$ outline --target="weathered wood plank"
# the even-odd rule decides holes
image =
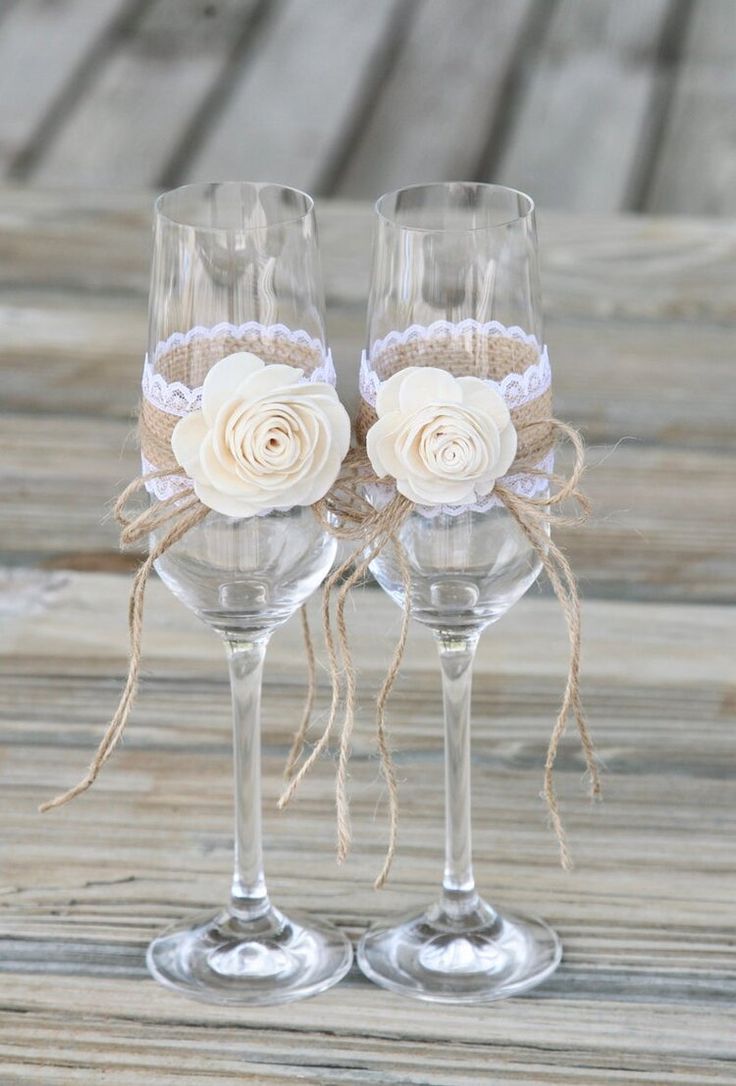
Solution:
[[[539,215],[545,305],[554,316],[678,319],[733,321],[736,316],[736,224],[730,221],[636,216],[581,216],[550,212]],[[44,288],[87,294],[147,294],[153,194],[90,190],[52,191],[2,188],[0,204],[0,289]],[[373,213],[363,202],[319,201],[318,212],[328,300],[365,309]]]
[[[198,0],[155,0],[97,71],[71,115],[57,127],[32,171],[33,183],[90,186],[154,185],[161,182],[167,167],[203,104],[223,75],[230,58],[246,33],[257,0],[225,0],[207,7]]]
[[[685,44],[679,75],[656,165],[652,186],[646,206],[656,212],[714,215],[734,215],[736,211],[736,141],[733,121],[736,98],[736,71],[734,67],[734,42],[736,38],[736,6],[729,0],[701,0],[696,5]]]
[[[712,1017],[695,1008],[690,1022],[683,1007],[656,1018],[650,1006],[627,1009],[625,1004],[613,1005],[609,1013],[581,1014],[575,1002],[541,1014],[530,999],[489,1013],[466,1014],[477,1033],[459,1037],[457,1028],[436,1042],[426,1040],[417,1008],[405,1015],[394,996],[385,997],[385,1025],[375,1013],[368,1013],[364,1035],[357,1039],[349,1016],[365,1015],[365,993],[341,988],[341,1002],[333,993],[289,1010],[293,1025],[255,1014],[239,1019],[231,1013],[222,1022],[202,1007],[202,1022],[194,1022],[192,1013],[176,1015],[172,995],[151,997],[147,1009],[141,1007],[141,983],[98,981],[59,980],[48,993],[28,978],[36,1001],[37,1044],[68,1019],[68,1005],[79,1006],[85,1023],[73,1031],[64,1029],[57,1058],[43,1075],[58,1073],[64,1063],[87,1059],[89,1071],[97,1070],[114,1083],[172,1082],[177,1064],[187,1074],[187,1080],[210,1065],[219,1082],[249,1081],[259,1068],[262,1082],[293,1081],[300,1068],[306,1082],[347,1085],[376,1082],[390,1086],[460,1086],[464,1083],[487,1083],[490,1072],[494,1081],[532,1086],[607,1086],[611,1083],[724,1084],[730,1084],[730,1069],[722,1054],[729,1048],[716,1031],[729,1029],[728,1014]],[[33,1054],[35,1029],[22,1020],[8,1041],[11,1054]],[[571,1043],[565,1050],[558,1032],[566,1013],[574,1020]],[[95,1027],[111,1037],[109,1049],[93,1040]],[[98,1008],[111,1002],[112,1017],[106,1022]],[[693,1035],[695,1054],[688,1053],[683,1037]],[[649,1042],[642,1033],[641,1020],[651,1023]],[[43,1077],[36,1082],[84,1081]],[[155,1071],[156,1079],[145,1078],[149,1066]],[[424,1019],[436,1020],[438,1016],[425,1012]],[[246,1078],[235,1078],[242,1067]],[[539,1018],[539,1038],[533,1036]]]
[[[499,898],[544,911],[564,937],[567,955],[560,973],[534,998],[473,1010],[445,1007],[436,1012],[375,990],[354,972],[336,991],[290,1008],[288,1022],[278,1009],[232,1010],[188,1003],[144,981],[143,950],[152,933],[183,912],[212,904],[226,891],[231,842],[226,681],[221,646],[159,583],[152,584],[146,641],[149,674],[127,740],[98,784],[83,800],[37,824],[36,801],[78,770],[125,664],[124,621],[126,578],[27,573],[25,601],[0,632],[5,671],[17,673],[15,699],[0,699],[0,801],[7,848],[0,891],[0,1041],[4,1071],[43,1083],[81,1082],[100,1071],[116,1086],[207,1080],[301,1081],[444,1085],[487,1082],[595,1086],[623,1083],[729,1084],[735,1052],[733,1041],[732,899],[733,783],[714,776],[733,727],[735,701],[726,683],[734,615],[724,608],[594,603],[586,605],[586,690],[593,700],[598,741],[607,767],[607,803],[594,811],[575,792],[581,766],[568,739],[560,764],[561,789],[580,867],[569,877],[558,870],[537,792],[544,747],[564,670],[564,638],[555,602],[528,598],[481,640],[475,689],[474,799],[479,877]],[[438,878],[442,763],[438,679],[427,632],[413,627],[402,681],[391,704],[391,729],[402,760],[402,851],[393,880],[380,896],[366,889],[381,848],[375,817],[376,767],[370,756],[370,695],[388,658],[399,612],[382,594],[372,592],[350,618],[356,644],[360,644],[363,702],[352,782],[358,847],[345,872],[333,865],[329,761],[320,766],[293,810],[277,815],[274,808],[296,683],[292,663],[299,646],[299,624],[289,623],[274,639],[266,678],[264,783],[268,865],[278,901],[320,911],[356,935],[369,919],[424,900]],[[630,636],[647,616],[647,652],[638,651]],[[538,700],[525,701],[523,687],[546,680]],[[683,630],[698,630],[699,652],[695,655]],[[693,711],[702,741],[693,760]],[[53,693],[61,672],[79,677]],[[659,761],[674,750],[682,752],[682,765]],[[7,584],[0,598],[10,610]]]
[[[217,1015],[204,1006],[198,1022],[190,1008],[178,1015],[173,996],[154,992],[141,1007],[141,983],[100,981],[83,982],[63,979],[47,992],[29,977],[41,1034],[68,1019],[68,1005],[79,1006],[85,1024],[73,1032],[65,1030],[60,1054],[83,1052],[94,1069],[110,1068],[105,1075],[114,1084],[147,1081],[144,1059],[152,1059],[157,1073],[170,1071],[175,1060],[174,1045],[186,1070],[204,1069],[206,1059],[220,1082],[236,1082],[232,1077],[244,1064],[246,1075],[257,1065],[266,1083],[300,1067],[307,1076],[316,1070],[317,1082],[331,1084],[384,1083],[388,1086],[458,1086],[462,1083],[487,1083],[489,1073],[499,1082],[538,1086],[600,1086],[612,1083],[728,1084],[730,1069],[721,1055],[729,1049],[718,1029],[727,1030],[729,1017],[705,1015],[696,1007],[689,1022],[684,1007],[656,1018],[648,1005],[627,1012],[626,1004],[612,1005],[610,1012],[581,1013],[575,1002],[542,1012],[532,999],[465,1014],[469,1028],[462,1032],[455,1018],[436,1043],[427,1042],[422,1024],[440,1017],[411,1007],[406,1013],[394,996],[386,996],[383,1014],[365,1008],[365,992],[340,989],[341,998],[332,993],[289,1009],[289,1024],[274,1014]],[[104,1048],[93,1046],[92,1033],[95,1026],[113,1034],[108,1064],[103,1064]],[[563,1046],[558,1031],[566,1013],[572,1020],[570,1046]],[[33,1043],[26,1025],[20,1022],[14,1051]],[[365,1031],[358,1042],[350,1019],[365,1015]],[[100,1004],[112,1006],[108,1023],[100,1013]],[[684,1038],[692,1036],[696,1055],[688,1052]],[[205,1049],[198,1067],[194,1055],[198,1047]],[[649,1040],[641,1027],[642,1017],[650,1026]],[[273,1042],[272,1056],[264,1044],[268,1037]]]
[[[313,0],[308,5],[299,0],[288,0],[281,6],[274,5],[272,22],[265,27],[251,61],[243,70],[219,116],[213,118],[184,173],[189,180],[238,177],[260,180],[282,181],[303,189],[319,191],[322,177],[328,173],[379,61],[397,9],[396,0],[374,0],[369,5],[362,0]]]
[[[344,196],[376,198],[380,193],[414,182],[475,177],[494,118],[505,105],[499,98],[532,6],[531,0],[509,4],[499,0],[461,0],[450,8],[446,0],[424,0],[386,80],[379,87],[377,100],[334,190]]]
[[[0,32],[0,173],[7,175],[17,161],[19,155],[31,146],[41,124],[46,120],[91,50],[134,6],[129,0],[24,0],[11,6],[3,17]]]
[[[550,315],[625,319],[652,318],[666,320],[679,318],[733,322],[736,315],[736,222],[726,220],[630,215],[577,215],[542,210],[538,215],[544,308]],[[333,200],[318,202],[321,244],[325,258],[325,277],[328,297],[365,307],[369,278],[373,211],[361,202]]]
[[[624,209],[639,154],[645,151],[647,115],[657,78],[657,55],[671,0],[650,0],[645,5],[638,0],[562,0],[552,16],[549,34],[529,70],[527,86],[510,122],[506,148],[499,158],[493,147],[486,177],[532,193],[540,205],[586,212],[610,211]]]

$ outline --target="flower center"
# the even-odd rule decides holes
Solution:
[[[438,418],[434,418],[419,426],[417,434],[417,450],[420,459],[430,473],[449,478],[463,478],[472,477],[484,469],[488,458],[488,452],[482,436],[466,413],[461,410],[450,413],[446,411]]]

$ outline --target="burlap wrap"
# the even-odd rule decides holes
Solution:
[[[430,339],[419,339],[382,348],[378,355],[371,355],[371,368],[382,381],[408,366],[432,366],[444,369],[456,376],[472,376],[499,382],[510,373],[522,373],[539,360],[538,350],[532,345],[510,337],[485,334],[479,329],[465,332],[461,337],[439,332]],[[552,400],[551,389],[510,412],[519,437],[516,461],[510,472],[518,471],[516,464],[534,465],[539,462],[552,447],[554,442],[552,426],[540,424],[552,416]],[[356,420],[356,432],[359,443],[364,444],[366,433],[377,417],[373,407],[362,400]]]
[[[246,351],[257,355],[266,362],[287,364],[301,369],[308,376],[325,361],[320,348],[281,337],[254,332],[237,338],[229,334],[211,338],[195,338],[191,342],[175,346],[158,355],[155,361],[156,372],[161,374],[168,383],[181,382],[190,389],[201,386],[207,373],[214,363],[235,352]],[[146,461],[161,471],[173,471],[178,468],[171,449],[171,436],[180,416],[163,411],[143,397],[140,404],[138,429],[141,452]]]

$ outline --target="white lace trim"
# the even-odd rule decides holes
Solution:
[[[144,362],[142,381],[142,395],[153,406],[164,413],[182,417],[190,412],[201,408],[202,394],[202,387],[191,388],[180,381],[167,382],[163,374],[155,372],[151,362],[147,355]]]
[[[539,354],[541,347],[535,336],[526,332],[518,326],[506,326],[497,321],[480,322],[470,317],[459,322],[452,322],[445,320],[438,320],[427,326],[415,324],[402,331],[391,331],[383,338],[375,340],[371,348],[371,354],[379,353],[389,347],[401,345],[420,340],[429,340],[443,334],[455,339],[460,338],[466,333],[480,333],[486,336],[499,336],[515,339],[533,347]]]
[[[192,481],[185,475],[172,475],[145,481],[145,487],[149,494],[159,501],[164,501],[179,493],[183,494],[192,490]],[[141,468],[143,476],[159,471],[158,467],[149,461],[141,453]]]
[[[154,370],[155,362],[174,347],[187,345],[197,339],[214,339],[227,334],[239,339],[250,333],[257,333],[266,338],[286,339],[290,342],[307,346],[319,351],[323,362],[313,371],[301,379],[306,383],[326,383],[336,386],[336,375],[331,353],[321,342],[302,330],[293,331],[281,324],[266,326],[253,322],[237,325],[222,322],[212,327],[197,326],[184,333],[175,332],[154,349],[153,362],[146,355],[142,380],[142,390],[144,398],[162,412],[180,417],[201,408],[202,386],[192,388],[179,381],[167,382],[164,376]]]
[[[552,472],[554,465],[554,452],[552,449],[535,467],[535,472],[543,472],[543,475],[524,473],[512,473],[497,481],[520,496],[531,498],[540,496],[547,490],[549,483],[545,476]],[[455,518],[465,512],[485,512],[494,507],[502,504],[502,499],[492,492],[475,503],[463,505],[418,506],[417,511],[428,520],[443,514]]]
[[[213,326],[195,326],[186,332],[174,332],[165,340],[159,342],[154,351],[154,362],[158,361],[161,356],[172,348],[189,344],[197,339],[215,339],[224,335],[230,335],[234,338],[244,338],[249,334],[255,333],[268,338],[280,338],[318,350],[324,355],[325,349],[321,341],[311,336],[304,330],[293,330],[282,324],[264,325],[254,321],[250,321],[237,325],[227,322],[220,322]]]
[[[371,349],[371,355],[379,354],[388,347],[436,338],[443,333],[453,339],[460,339],[467,332],[489,336],[501,336],[518,340],[534,348],[540,358],[521,373],[509,373],[500,382],[488,378],[486,382],[498,390],[511,410],[521,407],[544,394],[551,387],[551,368],[546,346],[540,346],[536,338],[516,326],[507,327],[496,321],[481,323],[469,318],[456,324],[442,320],[427,326],[413,325],[402,332],[390,332],[386,337],[375,341]],[[360,367],[359,384],[361,397],[371,406],[375,407],[377,396],[382,382],[371,366],[367,353],[363,351]]]
[[[535,474],[519,473],[509,474],[497,481],[520,496],[533,498],[544,494],[550,484],[545,476],[551,473],[554,467],[554,450],[552,450],[535,466]],[[495,507],[503,504],[502,499],[494,492],[493,492],[474,503],[461,505],[415,506],[415,511],[427,519],[432,519],[442,515],[456,517],[468,512],[486,512]],[[394,483],[381,483],[366,486],[369,499],[378,507],[388,502],[396,492]],[[536,472],[545,473],[540,475]]]

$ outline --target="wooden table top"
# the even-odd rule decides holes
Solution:
[[[145,338],[150,195],[66,194],[6,189],[0,192],[0,506],[2,514],[0,585],[0,1083],[128,1086],[249,1082],[450,1086],[461,1083],[725,1085],[736,1082],[734,805],[734,563],[736,224],[728,221],[541,215],[543,274],[559,414],[584,428],[591,447],[588,487],[596,512],[587,528],[564,534],[584,592],[584,695],[606,771],[604,804],[591,809],[581,789],[582,762],[573,737],[564,743],[557,779],[578,867],[563,875],[539,795],[544,752],[566,671],[565,634],[558,606],[546,590],[534,591],[481,640],[474,696],[474,832],[478,884],[489,899],[540,913],[562,934],[566,956],[557,974],[533,995],[483,1008],[417,1004],[373,987],[356,972],[324,996],[286,1007],[243,1010],[194,1004],[160,988],[145,974],[145,945],[169,920],[226,900],[232,842],[228,692],[220,644],[156,582],[151,585],[145,633],[145,682],[123,746],[88,796],[42,819],[35,806],[78,777],[116,701],[126,662],[125,607],[132,559],[118,554],[114,526],[103,516],[109,499],[137,467],[130,431]],[[441,873],[442,749],[438,670],[425,632],[415,627],[389,717],[402,780],[401,851],[390,886],[380,894],[370,888],[386,838],[370,703],[398,627],[398,612],[382,593],[366,588],[350,618],[360,652],[362,705],[353,764],[356,851],[344,868],[335,865],[331,763],[324,761],[287,813],[275,812],[280,773],[303,690],[297,622],[273,638],[264,691],[264,789],[267,874],[279,905],[315,910],[356,937],[372,919],[429,902]],[[328,289],[330,331],[344,393],[353,388],[363,327],[371,213],[366,205],[322,204],[319,210]]]

